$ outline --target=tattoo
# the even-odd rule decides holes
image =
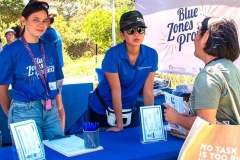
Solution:
[[[57,87],[59,91],[58,94],[61,94],[63,85],[63,79],[59,80],[57,80],[56,84],[57,82]]]

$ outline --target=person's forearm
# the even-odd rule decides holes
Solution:
[[[196,118],[196,116],[184,116],[180,114],[179,113],[177,120],[178,118],[178,120],[176,124],[181,126],[186,129],[190,130]]]
[[[61,94],[58,94],[55,99],[56,100],[56,104],[58,109],[58,112],[61,123],[63,130],[64,132],[65,128],[65,120],[66,120],[64,107],[62,102],[62,98]]]
[[[144,106],[150,106],[154,105],[154,96],[153,91],[151,91],[153,92],[149,91],[145,93],[143,93],[143,96]]]
[[[6,115],[7,116],[8,116],[8,112],[10,108],[10,98],[8,94],[9,93],[4,93],[6,94],[1,94],[0,97],[0,104],[3,110]]]
[[[64,107],[63,106],[58,109],[59,116],[61,123],[63,131],[65,130],[65,122],[66,120]]]
[[[115,112],[117,127],[122,128],[123,128],[122,112],[122,106],[121,95],[118,93],[113,93],[112,96],[113,96],[112,100],[114,112]]]

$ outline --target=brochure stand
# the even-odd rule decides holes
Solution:
[[[34,120],[26,120],[28,121],[24,121],[10,124],[10,127],[11,131],[14,141],[19,160],[43,160],[45,159],[45,155],[44,148],[42,143],[37,129],[36,124]]]
[[[141,136],[140,141],[143,143],[157,142],[162,141],[167,141],[167,131],[163,125],[163,120],[162,116],[161,105],[158,105],[154,106],[144,106],[140,107],[140,111],[141,127],[141,132],[140,130]]]

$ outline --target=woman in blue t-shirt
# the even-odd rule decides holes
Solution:
[[[127,127],[131,127],[139,125],[139,118],[138,113],[135,108],[137,97],[141,89],[143,89],[144,106],[149,106],[154,105],[154,99],[153,88],[155,72],[158,68],[158,56],[155,50],[147,46],[142,44],[145,34],[145,23],[142,14],[138,11],[135,10],[124,13],[121,17],[120,22],[120,36],[125,41],[111,48],[107,51],[102,63],[102,68],[104,72],[104,76],[97,88],[89,97],[89,109],[90,121],[95,122],[95,121],[99,122],[100,127],[110,127],[106,130],[115,132],[123,130],[123,126],[127,124],[128,120],[127,118],[123,118],[122,113],[125,109],[132,109],[132,115],[131,122]],[[113,116],[107,120],[106,112],[106,108],[107,107],[114,111]],[[115,114],[116,119],[111,119]],[[104,107],[104,102],[106,106]]]
[[[64,114],[64,109],[60,107],[57,108],[55,99],[58,94],[61,94],[62,82],[64,77],[56,49],[48,42],[40,40],[39,37],[46,31],[48,22],[48,4],[44,2],[38,2],[31,0],[25,7],[22,13],[20,20],[24,27],[21,36],[21,38],[5,48],[0,54],[0,103],[5,113],[8,117],[9,124],[31,119],[35,120],[41,139],[50,139],[56,134],[64,135],[59,116],[58,109],[60,114]],[[8,90],[10,83],[12,86],[12,93],[11,97],[12,99],[11,103],[8,94]]]

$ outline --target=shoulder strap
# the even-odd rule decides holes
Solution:
[[[228,84],[223,74],[220,69],[216,66],[216,67],[218,70],[224,81],[225,85],[226,86],[229,93],[230,97],[233,107],[234,112],[238,123],[240,126],[240,115],[239,114],[234,100],[230,89]]]
[[[95,89],[98,97],[101,103],[105,109],[106,110],[109,112],[114,113],[116,112],[109,110],[109,109],[106,104],[99,92],[97,87],[96,89]],[[121,112],[125,114],[130,113],[133,111],[131,110],[126,112]]]

